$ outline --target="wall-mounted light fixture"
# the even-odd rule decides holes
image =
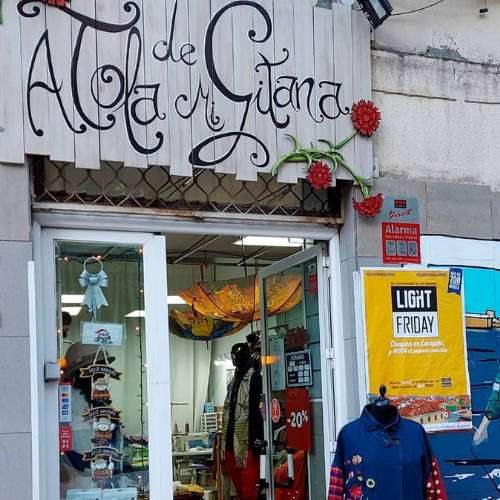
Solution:
[[[379,26],[391,15],[393,8],[389,0],[358,0],[358,2],[365,15],[373,28],[374,30]]]

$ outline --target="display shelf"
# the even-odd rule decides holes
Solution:
[[[202,413],[201,416],[201,425],[202,431],[207,432],[214,433],[212,432],[217,432],[218,428],[218,426],[217,413]]]

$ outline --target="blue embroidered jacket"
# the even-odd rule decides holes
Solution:
[[[447,500],[442,479],[436,459],[433,455],[424,429],[420,424],[400,417],[394,406],[394,422],[386,427],[373,418],[370,412],[371,405],[367,405],[359,419],[346,425],[339,433],[336,452],[331,471],[328,500]]]

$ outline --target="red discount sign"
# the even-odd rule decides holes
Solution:
[[[310,411],[309,396],[309,390],[306,388],[299,388],[295,389],[285,389],[285,414],[286,424],[287,446],[296,450],[311,451],[312,447],[311,442]]]

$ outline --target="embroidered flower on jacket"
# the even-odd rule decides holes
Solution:
[[[363,490],[361,486],[357,485],[355,485],[348,489],[348,491],[350,496],[355,500],[359,500],[363,494]]]
[[[352,463],[355,465],[360,464],[362,461],[362,457],[358,455],[354,455],[352,459]]]
[[[368,480],[367,478],[366,484],[368,488],[374,488],[375,486],[375,481],[373,479],[369,478]]]

